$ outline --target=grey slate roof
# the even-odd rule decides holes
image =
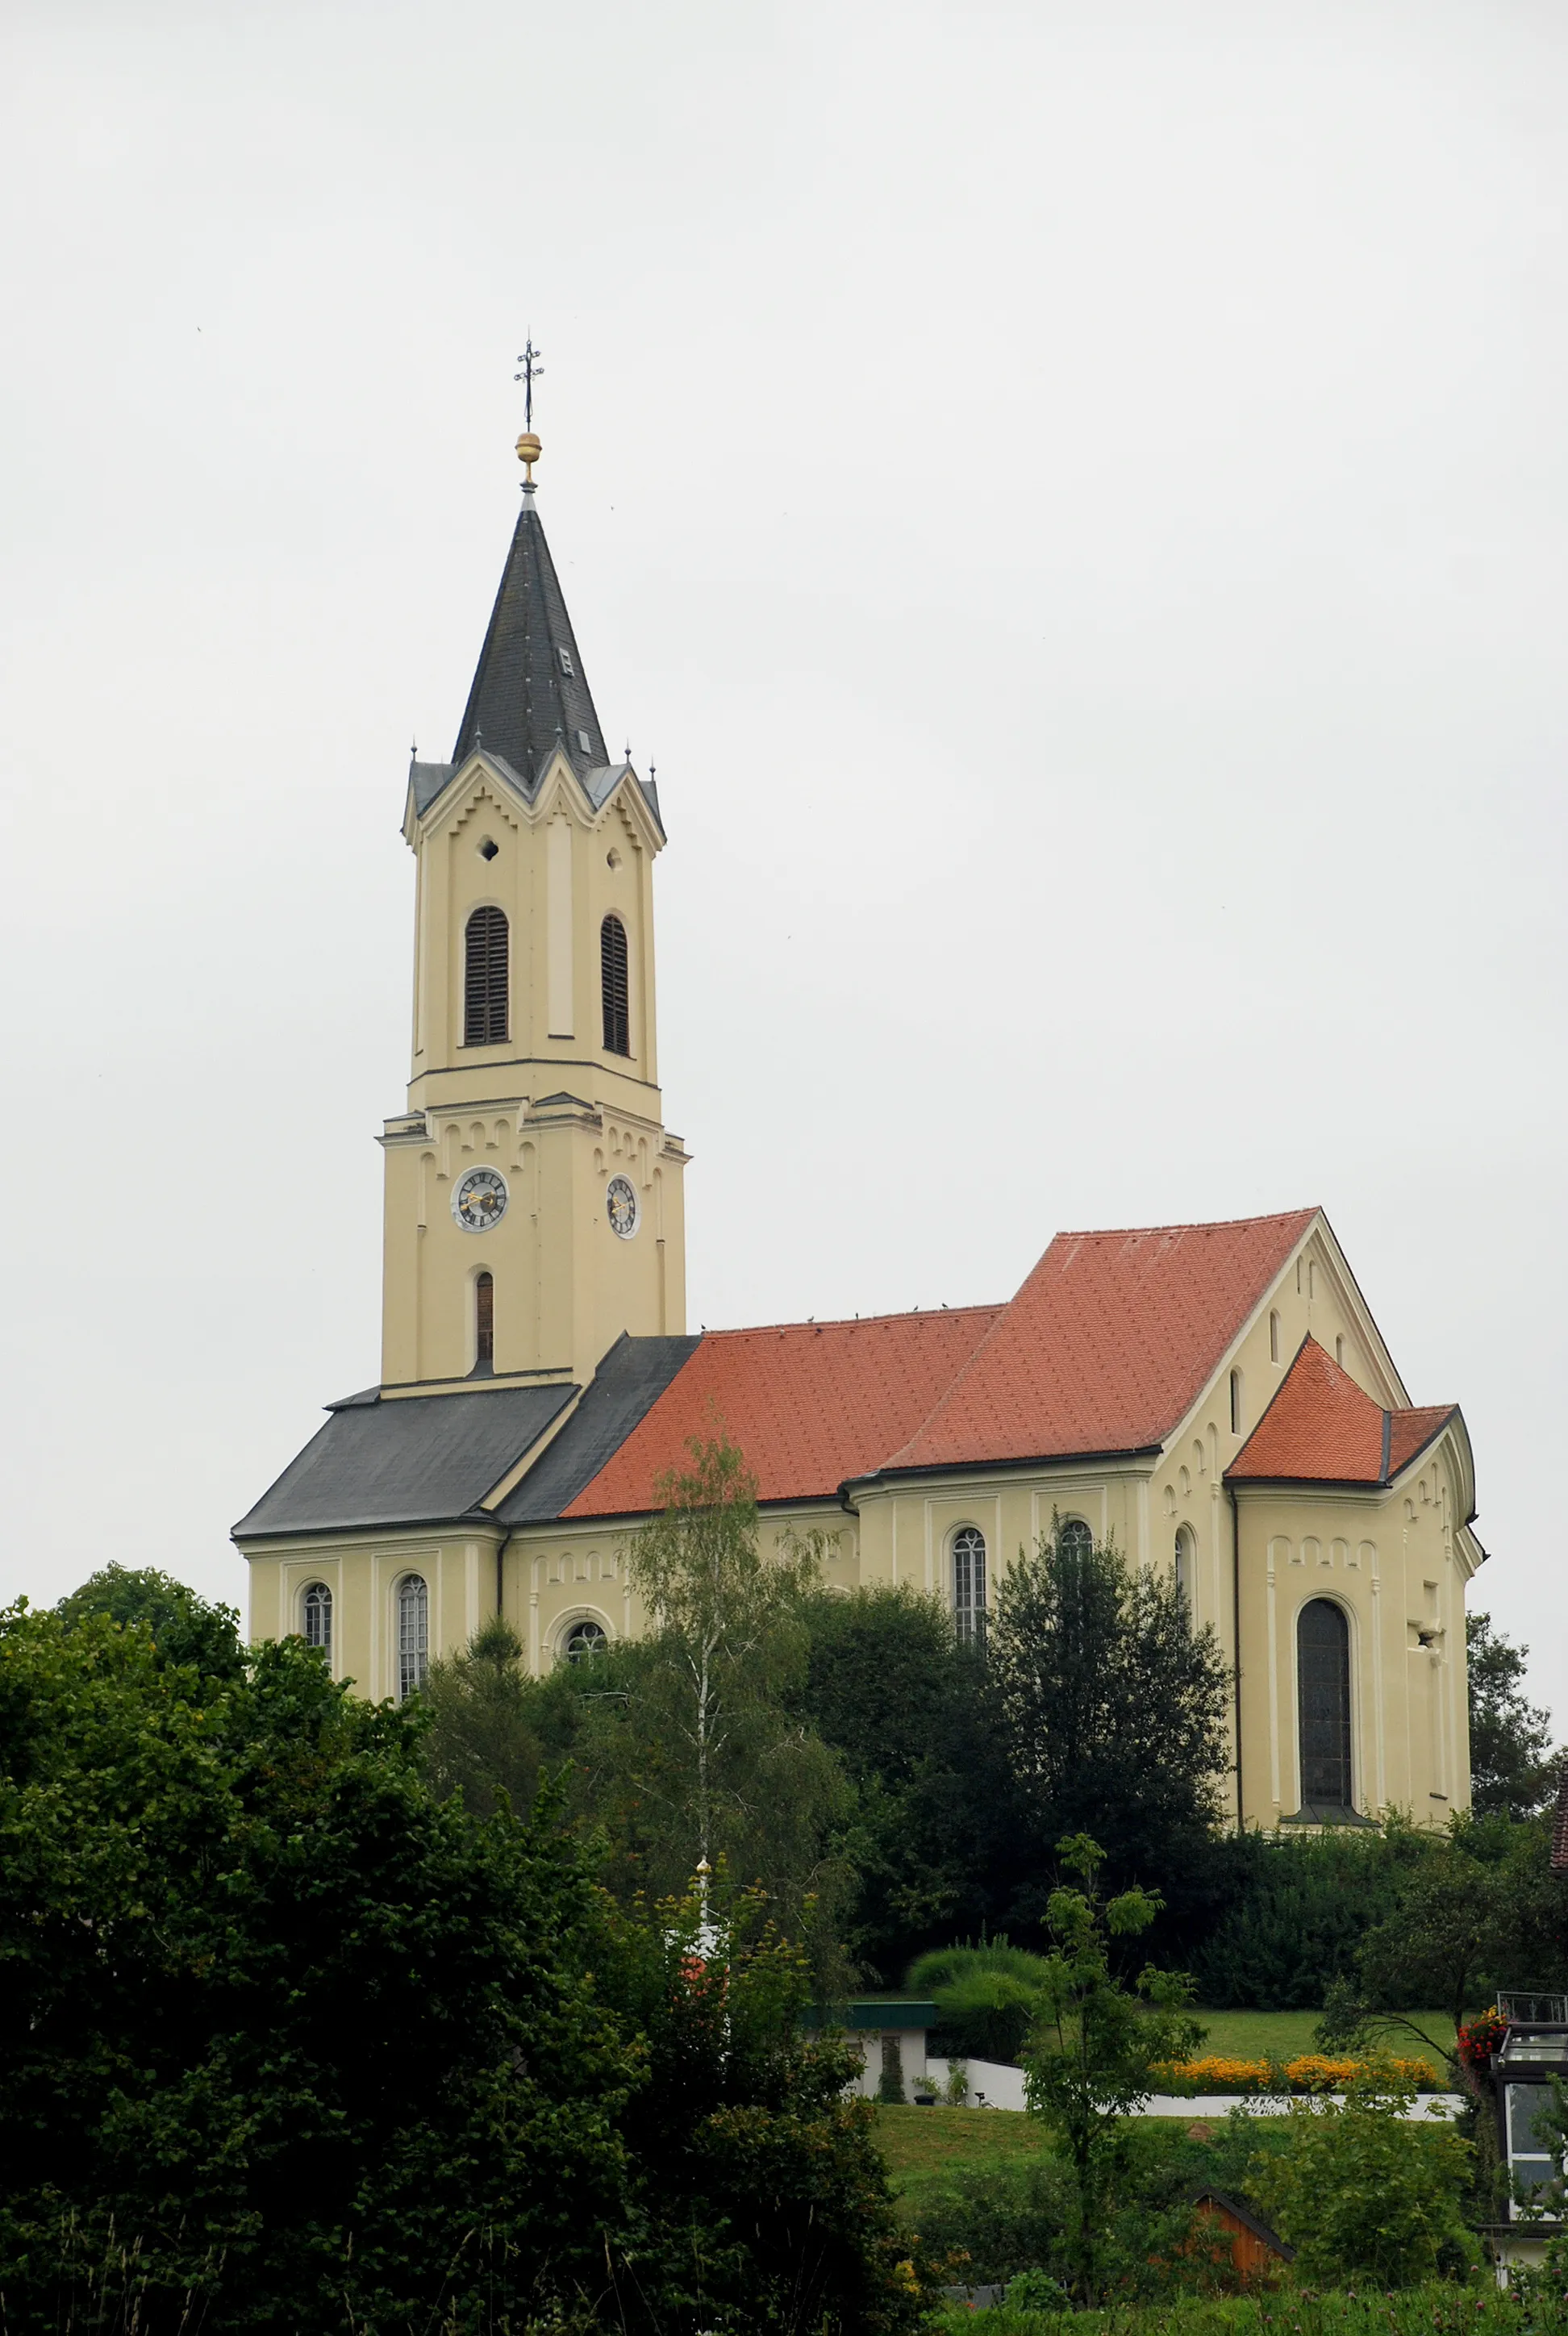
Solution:
[[[445,1522],[471,1514],[532,1445],[578,1392],[570,1384],[388,1399],[368,1393],[340,1406],[234,1530],[235,1537]]]
[[[557,738],[579,775],[609,765],[609,756],[570,618],[531,492],[526,492],[452,759],[458,765],[478,745],[507,760],[531,792]]]
[[[577,1408],[521,1484],[498,1506],[496,1514],[508,1525],[551,1521],[560,1516],[621,1445],[701,1342],[700,1335],[633,1338],[624,1333],[604,1358]]]

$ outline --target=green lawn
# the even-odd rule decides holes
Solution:
[[[1284,2061],[1314,2049],[1312,2033],[1321,2014],[1315,2011],[1270,2012],[1233,2011],[1199,2011],[1209,2034],[1199,2051],[1243,2058],[1271,2057]],[[1446,2014],[1433,2012],[1410,2013],[1409,2018],[1441,2049],[1450,2049],[1454,2034],[1453,2021]],[[1421,2058],[1423,2047],[1408,2031],[1396,2030],[1388,2038],[1388,2049],[1403,2056]]]
[[[1028,2160],[1043,2153],[1043,2137],[1037,2126],[1024,2115],[1006,2110],[878,2106],[874,2110],[876,2138],[896,2190],[916,2192],[933,2180],[960,2170],[982,2171],[1007,2163]],[[1210,2032],[1201,2050],[1242,2058],[1271,2057],[1284,2061],[1312,2049],[1312,2032],[1320,2015],[1312,2011],[1278,2013],[1227,2011],[1201,2014]],[[1409,2015],[1436,2041],[1452,2038],[1453,2025],[1446,2016],[1434,2012]],[[1418,2039],[1397,2031],[1388,2039],[1390,2050],[1421,2058]]]
[[[1045,2154],[1040,2127],[1024,2114],[1004,2110],[879,2106],[875,2109],[875,2139],[889,2168],[895,2190],[920,2186],[934,2177],[967,2170],[982,2171],[1008,2163],[1034,2159]]]

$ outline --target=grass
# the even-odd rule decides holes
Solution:
[[[1563,2325],[1560,2308],[1531,2312],[1512,2296],[1478,2282],[1466,2285],[1434,2285],[1389,2293],[1310,2292],[1288,2286],[1278,2294],[1223,2299],[1193,2298],[1153,2305],[1057,2315],[1002,2309],[972,2312],[959,2309],[939,2312],[929,2324],[950,2336],[1555,2336]]]
[[[1199,2011],[1209,2035],[1199,2049],[1202,2053],[1247,2058],[1270,2057],[1284,2061],[1314,2049],[1312,2036],[1321,2013],[1311,2010],[1281,2012],[1233,2011]],[[1407,2017],[1443,2049],[1451,2046],[1455,2029],[1451,2018],[1443,2012],[1414,2012]],[[1417,2058],[1423,2049],[1419,2042],[1404,2030],[1396,2030],[1388,2039],[1390,2051]]]
[[[1046,2154],[1043,2129],[1024,2114],[1001,2110],[880,2106],[875,2108],[875,2137],[897,2191],[959,2172],[992,2170],[1002,2166],[1037,2160]]]

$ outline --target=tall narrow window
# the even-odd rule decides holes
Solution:
[[[625,929],[619,918],[613,913],[605,917],[601,926],[601,982],[603,1021],[603,1044],[606,1051],[623,1056],[630,1055],[628,945]]]
[[[1269,1314],[1271,1361],[1277,1364],[1281,1358],[1281,1319],[1278,1310],[1274,1309]]]
[[[1229,1377],[1230,1425],[1232,1433],[1239,1435],[1242,1431],[1242,1374],[1239,1369],[1232,1369]]]
[[[961,1641],[979,1644],[984,1642],[987,1614],[986,1543],[979,1529],[967,1525],[955,1534],[952,1545],[953,1603],[957,1633]]]
[[[303,1601],[304,1634],[307,1643],[330,1656],[332,1646],[332,1591],[326,1583],[315,1582],[307,1589]]]
[[[464,1018],[464,1046],[480,1046],[504,1043],[509,1037],[509,939],[507,919],[500,909],[489,905],[473,910],[465,927]]]
[[[1190,1615],[1193,1591],[1195,1548],[1194,1536],[1190,1527],[1183,1526],[1176,1533],[1174,1543],[1174,1579],[1176,1587]]]
[[[1298,1666],[1302,1813],[1349,1811],[1352,1806],[1350,1687],[1349,1627],[1342,1608],[1328,1599],[1312,1599],[1302,1608],[1298,1625]]]
[[[410,1573],[399,1582],[397,1592],[399,1699],[405,1699],[424,1686],[428,1669],[428,1588],[423,1577]]]
[[[475,1369],[483,1372],[493,1368],[494,1347],[494,1291],[492,1275],[487,1270],[477,1274],[474,1284],[475,1352]]]

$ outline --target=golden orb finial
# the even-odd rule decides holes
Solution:
[[[541,458],[541,447],[539,436],[530,430],[523,433],[517,438],[515,450],[518,458],[525,466],[525,479],[529,485],[532,484],[532,464]]]

